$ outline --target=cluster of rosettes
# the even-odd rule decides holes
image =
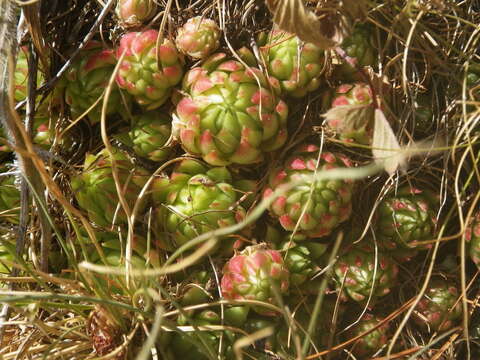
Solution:
[[[86,113],[92,124],[101,120],[104,91],[110,83],[112,87],[104,115],[121,117],[131,125],[118,139],[129,146],[138,157],[162,163],[173,154],[167,145],[176,140],[191,157],[177,161],[169,176],[160,175],[153,178],[149,189],[143,189],[150,176],[148,171],[134,164],[124,152],[116,148],[111,155],[105,149],[94,155],[88,155],[81,173],[71,181],[78,204],[96,226],[106,228],[116,225],[125,229],[128,220],[120,202],[118,188],[132,211],[136,201],[137,221],[147,220],[143,210],[146,204],[153,205],[148,220],[157,245],[171,252],[203,234],[237,224],[245,220],[249,204],[249,194],[256,191],[256,183],[240,178],[228,165],[254,165],[286,144],[288,108],[281,96],[301,97],[319,87],[325,54],[319,48],[283,31],[273,30],[261,47],[260,56],[265,66],[265,73],[252,61],[245,63],[218,50],[221,30],[212,20],[196,16],[180,28],[174,42],[153,30],[129,32],[122,36],[117,49],[105,49],[95,42],[90,43],[80,59],[73,64],[65,79],[66,99],[75,117]],[[307,282],[315,273],[326,246],[317,241],[329,235],[350,217],[352,205],[353,180],[318,176],[331,170],[351,168],[352,162],[344,155],[325,151],[312,143],[296,148],[283,164],[274,169],[263,191],[263,197],[272,200],[269,210],[271,217],[288,233],[277,244],[265,243],[240,250],[244,243],[244,234],[217,236],[218,246],[210,252],[231,257],[224,266],[221,282],[222,297],[232,300],[246,300],[247,308],[261,315],[275,315],[279,297]],[[366,252],[357,254],[366,265],[359,264],[357,256],[351,266],[352,274],[346,287],[347,293],[357,301],[365,300],[373,286],[375,296],[385,295],[397,269],[382,255],[379,260],[379,269],[374,278],[371,255]],[[118,1],[117,14],[124,27],[133,27],[152,17],[156,6],[150,1]],[[372,104],[371,89],[365,84],[340,85],[333,106]],[[121,266],[124,261],[118,239],[102,240],[108,266]],[[146,260],[145,241],[136,239],[137,248],[131,259],[132,266],[142,268]],[[215,312],[193,314],[193,323],[216,324],[219,318]],[[361,124],[347,135],[337,124],[335,129],[345,137],[360,138],[368,133],[368,125]],[[201,62],[188,71],[184,70],[185,56]],[[163,107],[171,98],[175,108],[171,116],[166,114]],[[182,336],[174,336],[174,343],[182,344]],[[340,263],[346,266],[351,259],[345,256]],[[118,71],[112,82],[113,70],[119,61]],[[360,271],[367,272],[366,280],[360,277]],[[120,183],[116,184],[113,177],[114,171]],[[101,258],[92,257],[94,262],[101,262]],[[275,191],[287,189],[277,196]],[[212,345],[218,341],[214,335]]]

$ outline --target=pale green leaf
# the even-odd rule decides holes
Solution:
[[[376,162],[383,165],[385,169],[391,176],[399,167],[403,167],[405,165],[406,159],[402,151],[398,141],[394,133],[383,112],[379,109],[375,109],[374,125],[374,129],[372,147],[372,152]]]

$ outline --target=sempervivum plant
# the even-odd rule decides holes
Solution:
[[[60,96],[57,91],[53,90],[53,95],[48,97],[43,103],[39,104],[40,96],[37,97],[37,101],[33,128],[34,134],[33,142],[36,144],[46,148],[50,145],[53,134],[53,130],[49,129],[48,125],[50,116],[49,105],[58,102]],[[27,97],[28,69],[27,51],[24,47],[20,47],[19,50],[14,74],[15,90],[15,101],[18,102],[25,100]],[[39,70],[37,73],[37,87],[43,82],[43,75]],[[5,149],[0,149],[0,151],[8,151],[10,150],[7,145]]]
[[[116,10],[116,14],[119,19],[121,24],[126,27],[133,27],[141,25],[145,21],[151,18],[155,13],[157,6],[155,0],[118,0]]]
[[[476,265],[480,267],[480,211],[473,214],[465,231],[465,237],[469,244],[469,253],[472,260]]]
[[[82,52],[66,73],[64,83],[66,87],[65,92],[65,100],[70,106],[73,116],[77,117],[89,110],[88,117],[92,123],[100,121],[101,115],[104,91],[108,84],[116,64],[116,58],[113,50],[103,48],[101,43],[96,41],[91,41]],[[117,86],[114,84],[108,100],[106,115],[116,113],[120,114],[127,113],[130,106],[130,103],[128,94],[121,94]],[[101,99],[94,108],[90,109],[99,99]]]
[[[89,259],[92,262],[99,265],[104,265],[112,267],[124,267],[126,260],[125,254],[121,250],[117,248],[113,242],[109,242],[106,244],[102,242],[102,247],[105,257],[105,263],[100,257],[98,253],[92,253]],[[123,294],[125,295],[124,277],[116,275],[95,275],[105,290],[111,293]],[[145,260],[140,257],[136,252],[133,252],[130,261],[132,268],[137,270],[145,268]],[[118,248],[120,245],[117,238]]]
[[[365,303],[371,297],[372,301],[379,297],[387,295],[395,285],[398,272],[398,267],[390,257],[380,252],[376,254],[369,249],[365,249],[358,247],[351,249],[337,261],[334,268],[335,278],[338,288],[341,288],[343,283],[343,289],[350,298],[358,302]]]
[[[48,149],[52,143],[54,135],[54,129],[52,129],[53,125],[49,126],[50,121],[48,117],[45,117],[39,114],[38,116],[35,116],[34,123],[34,133],[33,142],[38,145],[44,148]]]
[[[179,331],[173,335],[168,347],[172,354],[172,359],[199,360],[206,360],[218,355],[219,344],[223,334],[222,359],[235,359],[233,351],[233,344],[235,340],[235,336],[233,332],[229,331],[206,331],[202,330],[195,333]],[[218,313],[212,310],[203,310],[201,312],[187,316],[180,315],[176,323],[181,326],[188,326],[203,327],[222,324],[222,319]]]
[[[468,72],[466,78],[467,76],[467,85],[469,86],[473,86],[477,84],[480,79],[480,64],[478,63],[472,63],[474,64],[470,64]]]
[[[427,133],[434,129],[435,124],[433,120],[433,109],[432,104],[434,99],[431,94],[419,94],[415,100],[415,110],[413,115],[415,120],[415,126],[414,130],[423,133]]]
[[[340,108],[348,106],[355,107],[361,107],[362,111],[355,111],[355,117],[342,116],[337,118],[328,116],[326,122],[327,128],[333,130],[340,139],[350,142],[354,141],[363,144],[368,144],[371,142],[373,130],[373,108],[368,105],[372,104],[372,92],[369,85],[362,83],[357,83],[353,84],[345,84],[341,85],[336,89],[332,105],[332,109],[336,108]]]
[[[0,153],[5,152],[11,152],[12,150],[8,144],[7,137],[4,130],[2,126],[0,126]]]
[[[186,95],[178,104],[174,124],[174,133],[186,151],[194,155],[200,156],[211,165],[224,166],[232,163],[243,164],[250,164],[262,161],[262,153],[275,150],[283,145],[287,137],[286,125],[288,109],[285,103],[276,96],[275,82],[270,82],[258,69],[252,68],[247,69],[238,61],[229,59],[225,53],[217,53],[208,58],[201,66],[191,69],[184,78],[183,90]]]
[[[176,40],[177,49],[183,53],[195,59],[202,59],[209,55],[219,47],[220,30],[217,24],[213,20],[205,18],[201,16],[197,16],[188,20],[183,26],[178,29]]]
[[[414,241],[431,240],[434,236],[436,221],[436,215],[434,211],[434,199],[428,193],[414,187],[406,186],[399,189],[396,193],[389,196],[382,201],[379,205],[377,211],[378,216],[376,226],[376,234],[381,246],[392,251],[392,255],[396,257],[395,250],[416,250],[427,249],[427,246],[421,246],[411,247],[409,244]]]
[[[232,257],[224,266],[221,284],[222,295],[227,299],[236,300],[255,300],[278,305],[275,299],[275,291],[280,295],[287,294],[289,287],[289,272],[283,260],[281,253],[275,250],[272,250],[263,245],[248,246],[239,254]],[[260,306],[254,306],[253,309],[257,312],[264,315],[274,315],[275,313],[270,309]]]
[[[357,78],[356,73],[358,68],[360,68],[373,65],[376,59],[376,51],[372,42],[372,33],[370,27],[364,24],[357,24],[354,28],[352,33],[347,37],[344,40],[341,45],[337,50],[342,56],[343,63],[339,65],[335,75],[343,79],[353,80]]]
[[[140,32],[131,32],[124,34],[120,41],[120,45],[117,50],[117,54],[118,60],[124,54],[116,79],[119,86],[129,92],[141,106],[145,106],[147,110],[155,109],[165,103],[170,96],[173,87],[181,81],[183,73],[183,69],[180,57],[173,43],[169,40],[164,38],[158,49],[156,45],[159,34],[157,30],[148,30]]]
[[[311,241],[304,241],[297,244],[290,240],[285,240],[279,247],[282,251],[282,256],[290,275],[290,284],[297,286],[306,282],[319,268],[316,262],[323,254],[328,247],[322,244]]]
[[[314,44],[310,43],[304,43],[296,36],[281,30],[275,29],[270,32],[266,45],[262,47],[262,54],[266,63],[270,75],[279,80],[283,92],[294,97],[303,97],[309,92],[317,89],[320,85],[320,81],[319,77],[321,73],[324,61],[324,52]]]
[[[364,359],[369,358],[387,343],[389,339],[388,334],[389,326],[387,322],[366,335],[355,341],[350,350],[356,357]],[[375,315],[367,312],[358,323],[346,333],[346,339],[350,339],[368,331],[377,326],[381,319]]]
[[[264,197],[272,196],[274,190],[292,181],[306,180],[290,189],[286,193],[275,198],[270,207],[270,214],[277,218],[284,229],[294,233],[294,239],[299,240],[307,238],[320,238],[328,235],[341,223],[349,218],[351,211],[351,201],[353,185],[351,180],[335,179],[321,180],[315,181],[309,178],[317,172],[351,166],[350,160],[342,155],[328,152],[321,152],[318,146],[311,144],[300,147],[285,161],[284,165],[275,170],[271,174],[266,188],[263,193]]]
[[[459,322],[462,314],[462,310],[459,290],[453,282],[444,279],[436,278],[429,285],[424,295],[416,307],[415,315],[414,319],[418,324],[434,331],[444,331],[449,329]]]
[[[290,285],[298,287],[305,283],[319,268],[318,263],[327,250],[328,246],[326,243],[322,243],[315,241],[307,241],[297,242],[293,241],[290,234],[280,230],[276,227],[267,224],[266,231],[263,238],[266,243],[282,253],[282,256],[290,274]]]
[[[98,225],[106,227],[114,224],[125,224],[127,221],[126,215],[120,204],[116,186],[113,176],[112,169],[112,159],[107,150],[104,149],[95,155],[89,153],[86,157],[82,172],[73,178],[71,182],[72,187],[79,206],[87,212],[89,219]],[[123,196],[132,209],[134,204],[138,199],[139,193],[150,176],[147,171],[139,167],[135,167],[125,154],[119,150],[114,148],[113,154]]]
[[[18,224],[19,220],[20,212],[20,191],[16,182],[15,176],[7,173],[5,173],[0,175],[0,219],[5,220],[11,223]],[[4,166],[3,171],[9,171]]]
[[[0,252],[0,274],[9,274],[12,268],[11,263],[15,262],[15,258],[13,255],[15,252],[15,246],[10,237],[11,236],[8,232],[7,234],[1,234]],[[1,280],[0,282],[0,290],[5,284]],[[3,228],[1,231],[3,232]]]
[[[133,123],[129,134],[135,153],[140,156],[145,157],[153,161],[162,161],[168,158],[171,152],[171,149],[165,146],[171,135],[171,118],[163,113],[156,111],[149,111],[133,117]]]
[[[287,305],[292,311],[292,316],[295,323],[295,330],[293,324],[282,321],[275,330],[277,342],[278,351],[282,351],[286,356],[279,356],[283,359],[294,359],[295,347],[293,338],[295,335],[301,338],[306,334],[308,328],[314,312],[316,295],[318,294],[318,286],[313,296],[306,296],[303,294],[291,294],[286,301]],[[318,313],[318,317],[315,326],[310,334],[312,348],[315,346],[327,347],[329,342],[329,338],[335,327],[335,319],[343,318],[344,308],[343,304],[337,303],[336,298],[325,296],[322,303],[321,311]]]
[[[237,188],[229,171],[224,167],[210,167],[199,161],[191,159],[186,159],[178,163],[169,178],[160,178],[155,181],[153,187],[153,198],[158,206],[155,215],[156,230],[163,234],[169,234],[177,245],[181,245],[203,233],[235,224],[244,218],[246,212],[239,202],[244,193]],[[223,238],[220,247],[228,246],[229,242],[227,238]]]
[[[14,92],[15,101],[19,102],[25,100],[27,96],[28,72],[28,66],[27,49],[24,47],[20,47],[18,53],[14,75],[14,82],[15,94]],[[39,70],[37,73],[37,87],[41,84],[43,80],[43,75]]]

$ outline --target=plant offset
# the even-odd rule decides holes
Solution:
[[[20,7],[17,16],[20,42],[14,51],[0,49],[16,62],[2,105],[27,143],[23,149],[6,121],[0,135],[0,359],[206,359],[479,359],[480,355],[479,271],[480,267],[480,130],[477,123],[480,117],[480,3],[476,1],[266,1],[69,0],[28,2]],[[34,179],[22,164],[27,157],[40,178]]]

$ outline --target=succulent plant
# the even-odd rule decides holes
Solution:
[[[34,120],[34,132],[33,143],[47,149],[52,145],[53,139],[55,135],[53,127],[49,123],[50,121],[48,117],[36,116]]]
[[[462,313],[461,301],[459,301],[460,295],[458,288],[454,282],[440,278],[435,278],[429,285],[424,295],[418,304],[414,313],[414,319],[419,325],[424,326],[433,331],[444,331],[450,329],[461,319]]]
[[[7,136],[2,126],[0,126],[0,153],[8,153],[12,151],[12,150],[9,145],[9,143],[7,139]]]
[[[115,242],[111,241],[112,242],[102,243],[102,247],[105,257],[105,263],[97,252],[93,252],[89,260],[94,263],[99,265],[103,265],[111,267],[125,267],[126,258],[121,249],[117,248],[115,243],[118,243],[118,239],[115,239]],[[96,274],[95,276],[102,287],[106,292],[110,293],[127,295],[125,284],[125,279],[123,276],[115,275],[110,275]],[[137,253],[133,251],[130,261],[132,268],[136,270],[143,269],[146,267],[146,261]]]
[[[175,135],[180,141],[184,149],[192,155],[200,156],[209,164],[219,166],[233,164],[251,164],[261,161],[263,153],[275,150],[283,145],[287,137],[286,125],[288,109],[285,103],[276,96],[275,88],[270,86],[266,78],[258,69],[252,68],[247,69],[238,61],[228,59],[225,53],[217,53],[208,58],[201,66],[191,69],[184,78],[183,89],[186,96],[178,103],[173,125]]]
[[[304,43],[296,36],[281,30],[275,29],[270,32],[266,45],[261,48],[262,55],[266,63],[270,75],[279,80],[283,92],[294,97],[303,97],[309,92],[317,89],[320,84],[320,75],[323,67],[324,59],[324,54],[322,50],[312,43]]]
[[[267,354],[270,354],[278,348],[276,336],[275,332],[279,330],[279,326],[280,324],[279,319],[271,316],[261,316],[255,313],[251,312],[246,322],[242,328],[249,334],[268,328],[274,329],[274,334],[271,335],[259,341],[254,344],[255,348],[261,351],[265,351],[266,356],[263,354],[259,356],[254,356],[253,359],[264,360],[270,360],[272,356]]]
[[[126,27],[134,27],[139,26],[145,21],[149,20],[155,13],[157,9],[157,5],[155,0],[118,0],[116,8],[116,14],[119,19],[121,24]]]
[[[206,57],[216,50],[219,46],[220,29],[217,24],[213,20],[205,18],[201,16],[197,16],[189,19],[183,26],[178,29],[176,40],[176,44],[179,51],[195,59],[202,59]]]
[[[291,234],[274,226],[267,224],[265,233],[262,239],[268,245],[281,252],[290,274],[290,281],[291,287],[295,287],[294,290],[298,289],[303,290],[302,284],[307,283],[307,280],[319,269],[319,263],[328,248],[328,244],[316,241],[306,241],[296,242],[292,239]]]
[[[119,199],[112,171],[112,159],[106,149],[104,149],[95,155],[91,154],[87,155],[85,161],[82,172],[72,179],[71,184],[79,206],[87,212],[89,219],[99,226],[107,227],[113,224],[125,224],[127,221],[126,215],[119,202]],[[118,149],[114,148],[113,154],[120,183],[123,191],[123,195],[128,204],[133,207],[138,198],[140,191],[147,181],[150,175],[147,171],[139,167],[135,167],[125,154]]]
[[[480,267],[480,212],[475,212],[472,216],[465,230],[465,238],[469,245],[468,249],[470,256],[472,260],[476,265]]]
[[[0,219],[5,220],[11,223],[15,224],[19,224],[20,214],[20,191],[16,182],[15,175],[8,174],[8,172],[5,175],[5,173],[0,176]],[[9,170],[5,167],[3,167],[4,172]]]
[[[231,258],[224,266],[221,284],[222,295],[227,299],[236,300],[254,300],[266,302],[272,304],[278,304],[274,297],[277,290],[279,295],[287,293],[289,286],[289,272],[279,251],[268,249],[265,245],[248,246],[239,254]],[[265,315],[274,315],[275,312],[267,308],[259,306],[252,307],[257,313]]]
[[[88,117],[92,123],[100,122],[101,116],[103,99],[91,109],[95,102],[103,97],[105,89],[108,85],[117,61],[113,50],[103,48],[101,43],[96,41],[91,41],[80,54],[78,58],[72,65],[66,73],[64,80],[65,87],[65,101],[69,104],[74,117],[78,117],[86,111],[90,109]],[[108,100],[106,111],[106,115],[117,113],[121,115],[128,113],[131,101],[128,94],[121,94],[116,84],[114,84]]]
[[[174,334],[168,347],[172,352],[175,359],[181,358],[186,360],[209,359],[214,355],[217,356],[219,351],[220,339],[223,332],[223,337],[222,358],[227,359],[235,359],[233,351],[233,344],[235,340],[235,336],[233,332],[227,330],[225,331],[198,331],[194,333],[181,331]],[[185,316],[180,316],[177,322],[180,326],[191,326],[198,327],[216,325],[222,325],[222,320],[219,314],[212,310],[204,310],[195,314],[190,314],[190,320]]]
[[[14,75],[14,86],[15,90],[14,97],[16,102],[21,102],[27,98],[27,94],[28,74],[29,73],[28,66],[27,48],[23,47],[20,47],[18,52],[17,57]],[[37,71],[37,87],[40,86],[43,81],[43,75],[41,71]]]
[[[389,339],[388,334],[389,327],[388,323],[385,323],[361,338],[354,342],[350,350],[352,354],[359,358],[366,359],[375,353],[385,345],[386,345]],[[358,323],[346,333],[346,338],[351,339],[377,326],[382,319],[372,313],[366,313]]]
[[[275,351],[280,354],[281,358],[293,358],[296,352],[294,340],[294,336],[298,336],[301,341],[305,339],[314,311],[316,294],[318,296],[318,288],[316,288],[317,292],[313,296],[304,294],[289,296],[286,304],[292,313],[293,323],[288,323],[283,320],[275,330],[276,342],[277,347]],[[328,346],[330,336],[335,329],[336,319],[340,319],[343,317],[344,307],[333,298],[327,295],[323,300],[321,310],[318,314],[313,332],[310,335],[311,350],[314,351],[315,346],[324,348]]]
[[[415,121],[415,130],[424,133],[428,133],[428,131],[431,131],[434,124],[433,119],[432,96],[427,94],[421,94],[417,96],[415,103],[415,109],[414,113]]]
[[[205,271],[194,271],[189,278],[187,284],[182,288],[182,292],[179,298],[179,302],[184,306],[199,304],[207,302],[210,297],[208,289],[209,285],[211,281],[211,274]]]
[[[6,274],[10,274],[11,268],[12,268],[10,263],[14,263],[16,258],[12,255],[15,253],[15,246],[8,237],[3,234],[2,233],[0,241],[0,274],[4,275]],[[0,289],[6,285],[0,280]]]
[[[396,257],[394,251],[398,249],[409,250],[417,250],[428,249],[428,246],[421,246],[411,247],[410,243],[414,241],[420,241],[434,238],[436,223],[436,217],[433,209],[435,201],[429,193],[413,187],[406,186],[399,189],[396,193],[389,196],[382,201],[379,205],[377,211],[378,216],[376,226],[376,234],[380,245],[384,248],[392,251],[392,256]]]
[[[349,180],[330,179],[326,180],[314,181],[308,178],[317,172],[331,169],[351,166],[351,162],[345,156],[328,152],[320,152],[319,146],[308,144],[299,147],[285,162],[283,166],[276,169],[272,172],[263,195],[265,197],[273,196],[273,191],[290,182],[305,179],[305,183],[298,184],[282,195],[275,198],[270,207],[270,214],[277,218],[284,229],[290,232],[294,232],[293,238],[299,240],[310,238],[320,238],[328,235],[341,223],[349,218],[351,211],[351,202],[353,183]]]
[[[133,122],[131,130],[129,134],[133,147],[133,149],[137,155],[144,157],[157,162],[166,160],[171,153],[171,149],[165,146],[171,135],[171,119],[166,115],[157,111],[150,111],[133,117]]]
[[[119,87],[129,92],[135,99],[137,103],[143,106],[148,110],[157,108],[166,102],[170,97],[173,87],[181,81],[183,73],[182,61],[175,47],[171,41],[165,38],[158,49],[156,45],[159,34],[157,30],[147,30],[140,32],[130,32],[123,35],[116,53],[119,61],[124,54],[116,79]]]
[[[33,130],[33,142],[47,149],[50,146],[53,135],[53,129],[49,129],[48,125],[50,116],[53,118],[48,110],[50,103],[59,103],[61,95],[59,91],[54,90],[51,95],[46,98],[41,104],[40,102],[41,96],[37,96]],[[14,74],[15,90],[14,98],[16,102],[20,102],[26,100],[27,96],[27,88],[29,68],[28,69],[27,49],[24,47],[20,47],[17,58],[16,66]],[[37,72],[37,87],[40,86],[44,79],[43,73],[39,70]],[[1,151],[11,151],[5,141],[1,142],[5,144],[0,150]]]
[[[327,128],[333,130],[340,139],[350,142],[357,142],[361,144],[370,144],[372,139],[373,131],[373,120],[374,112],[373,107],[369,106],[372,102],[372,92],[369,85],[361,83],[345,84],[339,86],[336,90],[334,98],[332,102],[332,109],[350,106],[363,107],[354,112],[355,116],[333,117],[328,117],[326,122]]]
[[[379,297],[387,295],[395,285],[398,272],[398,267],[395,263],[389,256],[379,252],[377,254],[369,249],[364,249],[359,247],[355,247],[351,249],[337,261],[334,268],[335,278],[338,288],[341,288],[343,283],[343,289],[348,296],[355,301],[365,303],[371,297],[372,302]]]
[[[153,189],[153,197],[157,205],[157,210],[155,216],[155,221],[158,228],[158,234],[166,233],[171,236],[177,246],[184,244],[201,234],[220,228],[233,225],[242,220],[245,216],[246,212],[239,202],[243,194],[236,186],[230,172],[224,167],[210,167],[199,161],[192,159],[185,159],[177,164],[169,179],[161,178],[154,182]],[[228,252],[235,238],[229,237],[222,237],[220,243],[220,248]]]
[[[343,63],[339,65],[335,72],[336,77],[346,80],[358,80],[357,72],[357,68],[361,68],[367,66],[373,66],[376,59],[376,51],[373,45],[373,36],[370,26],[365,24],[356,24],[351,34],[344,39],[338,50],[343,55]]]
[[[467,85],[469,86],[473,86],[477,84],[480,79],[480,64],[478,63],[472,63],[474,64],[470,64],[468,73],[467,74]]]
[[[317,259],[322,256],[327,249],[326,245],[311,241],[304,241],[297,244],[287,238],[279,247],[282,252],[285,264],[290,274],[290,282],[291,286],[298,286],[306,282],[319,268],[316,262]]]

